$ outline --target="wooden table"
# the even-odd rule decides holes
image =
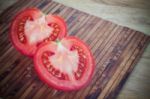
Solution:
[[[63,2],[66,3],[68,2]],[[61,3],[61,0],[60,1]],[[64,1],[65,1],[66,0],[64,0]],[[82,10],[82,9],[81,8],[81,10]],[[93,12],[94,12],[94,11],[93,10]],[[124,96],[123,95],[123,97],[124,97]],[[132,97],[133,97],[133,96],[132,95]]]

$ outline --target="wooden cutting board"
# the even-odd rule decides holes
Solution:
[[[128,28],[127,27],[123,27],[102,19],[63,5],[49,0],[18,0],[18,2],[4,11],[0,16],[0,97],[7,99],[67,99],[111,99],[115,98],[121,89],[126,80],[132,71],[135,65],[139,59],[148,43],[149,43],[150,37],[139,32]],[[95,59],[96,67],[93,78],[92,78],[91,82],[87,87],[77,91],[68,92],[58,91],[48,87],[47,85],[40,81],[35,72],[33,66],[32,60],[25,56],[19,53],[12,45],[9,38],[9,31],[10,23],[15,14],[19,12],[19,11],[29,7],[37,7],[45,13],[49,13],[58,15],[64,18],[66,22],[68,27],[68,31],[69,35],[77,36],[78,37],[88,44],[93,54]]]

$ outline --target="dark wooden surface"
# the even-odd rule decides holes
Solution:
[[[143,52],[143,51],[149,42],[149,37],[137,31],[132,30],[128,28],[120,26],[104,20],[88,14],[82,12],[65,6],[61,4],[55,2],[51,2],[51,0],[20,0],[15,4],[4,11],[0,16],[0,41],[1,39],[0,46],[0,97],[4,97],[2,98],[7,99],[56,99],[54,98],[61,99],[98,99],[96,98],[102,99],[107,98],[105,99],[110,99],[115,98],[128,77],[132,71],[133,68]],[[96,67],[93,78],[90,84],[85,88],[78,91],[67,92],[57,91],[51,88],[48,88],[48,86],[41,82],[34,71],[33,64],[32,60],[22,55],[17,51],[15,49],[10,42],[9,35],[9,31],[10,23],[15,14],[21,10],[28,7],[37,7],[45,13],[50,13],[59,15],[64,18],[67,23],[68,27],[68,31],[69,35],[73,35],[78,37],[88,44],[95,58]]]

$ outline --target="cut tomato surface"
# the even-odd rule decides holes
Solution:
[[[66,37],[66,25],[63,19],[58,16],[52,15],[46,15],[44,14],[39,10],[35,8],[30,8],[25,10],[24,10],[17,15],[14,19],[12,23],[10,33],[12,41],[15,46],[18,50],[24,54],[29,56],[33,56],[35,53],[37,49],[37,48],[41,43],[63,38],[65,35]]]
[[[79,39],[75,37],[66,37],[59,41],[51,41],[42,45],[37,51],[34,57],[34,63],[35,69],[39,77],[46,83],[51,87],[53,87],[56,89],[67,91],[73,90],[77,90],[87,85],[88,83],[91,79],[93,72],[94,68],[94,64],[93,57],[88,47]]]

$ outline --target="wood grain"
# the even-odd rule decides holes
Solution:
[[[103,99],[111,99],[116,97],[122,86],[132,71],[140,56],[142,55],[143,51],[148,44],[150,39],[150,37],[140,32],[130,29],[126,27],[123,27],[102,19],[74,9],[52,1],[50,0],[42,0],[44,1],[36,0],[20,0],[14,5],[8,8],[1,14],[0,25],[1,30],[0,33],[0,40],[1,38],[0,47],[0,97],[7,99],[38,99],[36,98],[48,99],[98,99],[96,98]],[[15,14],[12,13],[17,13],[23,9],[29,7],[37,7],[45,13],[50,13],[54,14],[59,15],[64,18],[66,22],[68,27],[68,31],[69,35],[77,36],[78,37],[88,44],[94,56],[96,64],[96,67],[93,78],[91,82],[87,87],[82,89],[78,91],[67,92],[59,91],[50,88],[42,82],[39,79],[34,71],[32,60],[22,55],[12,47],[12,45],[9,40],[9,31],[10,23],[13,18]]]

